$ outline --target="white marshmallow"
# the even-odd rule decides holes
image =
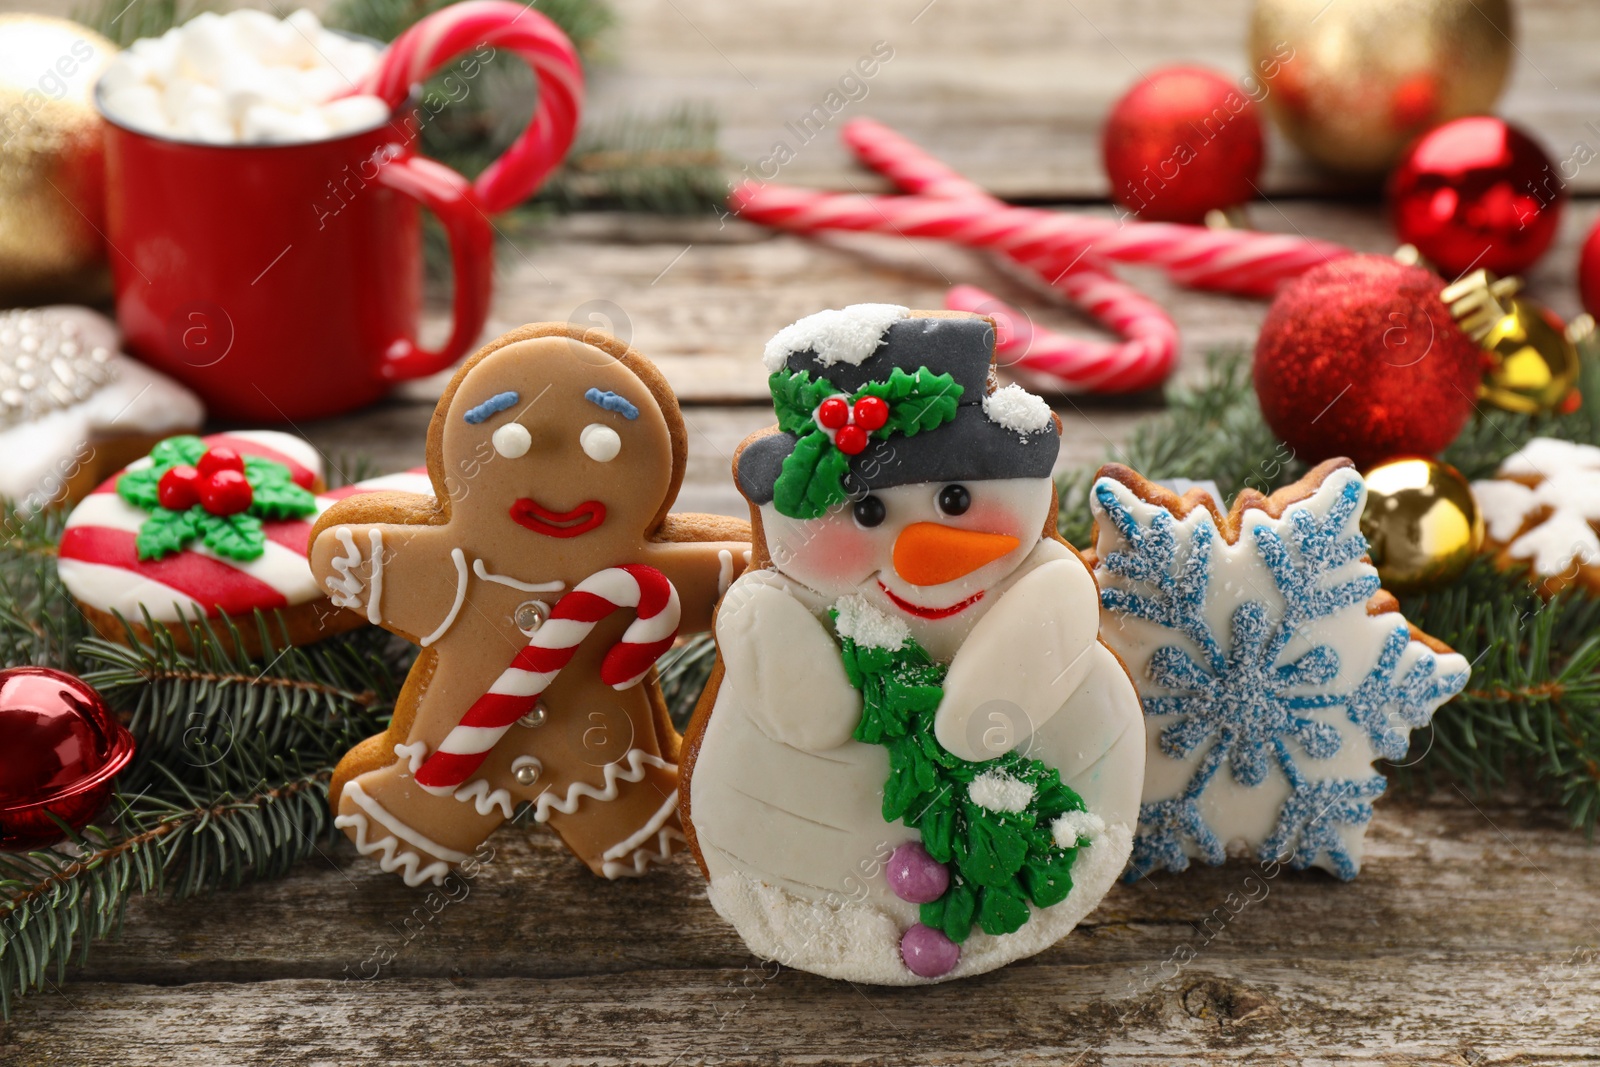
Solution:
[[[122,125],[147,132],[161,134],[168,132],[169,124],[163,107],[160,93],[152,86],[145,84],[131,85],[106,95],[103,105],[109,117]]]
[[[214,85],[218,82],[227,68],[239,59],[240,48],[229,24],[216,14],[206,11],[183,26],[177,49],[177,73],[181,76]]]
[[[323,31],[319,18],[307,9],[300,9],[289,16],[285,22],[292,32],[287,37],[284,61],[304,69],[323,62],[318,50]]]
[[[297,81],[299,99],[309,104],[323,104],[342,92],[351,88],[351,83],[336,70],[330,67],[322,66],[298,72]]]
[[[326,121],[315,111],[293,112],[266,105],[257,105],[246,110],[240,125],[240,140],[245,143],[302,143],[326,138],[330,132]]]
[[[190,140],[213,144],[228,144],[238,142],[238,137],[235,125],[221,112],[198,109],[187,114],[181,122],[174,122],[172,129],[173,135]]]
[[[108,95],[129,86],[150,83],[152,75],[150,64],[140,56],[131,52],[124,51],[120,53],[109,63],[99,79],[99,91]]]
[[[171,76],[176,63],[179,38],[179,30],[175,28],[157,38],[145,38],[134,41],[128,51],[145,62],[155,77],[164,78]]]
[[[350,133],[375,127],[387,121],[390,113],[386,102],[375,96],[359,95],[345,98],[323,105],[319,111],[334,134]]]

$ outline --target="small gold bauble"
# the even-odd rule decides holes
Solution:
[[[109,290],[104,243],[104,155],[101,120],[92,103],[91,87],[117,50],[111,42],[87,28],[64,19],[28,14],[0,14],[0,303],[32,303],[60,299],[82,302],[103,297]]]
[[[1488,359],[1479,396],[1496,407],[1521,414],[1548,414],[1566,410],[1577,398],[1575,393],[1580,373],[1580,358],[1574,338],[1583,336],[1586,323],[1570,329],[1543,306],[1515,296],[1521,284],[1516,278],[1501,278],[1480,269],[1450,284],[1440,294],[1463,330],[1483,349]]]
[[[1490,111],[1505,82],[1511,57],[1513,28],[1509,0],[1259,0],[1253,15],[1250,42],[1253,69],[1244,86],[1262,103],[1286,137],[1317,162],[1340,171],[1374,175],[1388,169],[1413,137],[1446,120]]]
[[[1485,527],[1466,479],[1453,467],[1425,458],[1402,458],[1379,464],[1366,473],[1367,498],[1360,525],[1384,587],[1392,591],[1411,591],[1446,583],[1458,577],[1481,547]]]

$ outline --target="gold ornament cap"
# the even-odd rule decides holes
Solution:
[[[1487,361],[1479,397],[1504,410],[1528,415],[1570,410],[1579,398],[1576,391],[1580,368],[1579,354],[1566,326],[1552,313],[1532,300],[1516,297],[1521,284],[1516,278],[1499,278],[1487,270],[1477,270],[1446,287],[1440,294],[1460,326],[1486,353]]]
[[[1385,461],[1366,472],[1367,498],[1360,525],[1384,588],[1397,592],[1414,591],[1447,583],[1458,577],[1483,545],[1484,524],[1467,481],[1453,466],[1420,456]]]

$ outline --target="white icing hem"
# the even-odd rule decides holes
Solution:
[[[459,548],[453,548],[451,552],[452,559],[457,569],[457,583],[454,601],[450,611],[435,631],[420,640],[420,647],[426,648],[443,636],[453,624],[464,603],[468,581],[468,570],[463,551]]]
[[[471,781],[454,792],[454,799],[463,803],[472,802],[479,816],[485,816],[498,807],[503,818],[508,820],[513,816],[510,792],[506,788],[490,789],[490,783],[486,779],[480,778]]]
[[[615,800],[619,794],[618,781],[636,783],[645,777],[645,767],[654,767],[676,773],[677,765],[635,747],[629,750],[624,757],[603,766],[604,788],[599,790],[584,782],[575,782],[568,789],[563,799],[550,792],[541,793],[535,802],[535,822],[544,823],[549,819],[551,809],[570,816],[577,811],[581,800],[585,798],[605,802]],[[619,769],[625,760],[626,769]]]
[[[922,979],[906,968],[899,951],[903,930],[892,916],[868,904],[851,902],[836,908],[733,873],[712,879],[707,896],[718,914],[734,926],[755,955],[808,972],[839,980],[901,986],[930,984],[978,975],[1040,952],[1065,936],[1097,905],[1121,873],[1131,852],[1132,833],[1125,824],[1117,823],[1076,856],[1072,869],[1073,889],[1065,901],[1044,910],[1032,909],[1028,923],[1011,935],[991,936],[975,928],[962,947],[958,965],[948,974],[935,979]]]
[[[353,814],[336,816],[334,826],[341,829],[354,828],[356,832],[354,842],[360,854],[367,856],[378,854],[381,869],[387,874],[400,870],[406,885],[415,887],[429,881],[439,885],[449,873],[451,864],[462,863],[470,857],[440,845],[406,826],[389,813],[359,786],[358,781],[345,784],[344,793],[361,811]],[[400,847],[401,841],[441,858],[426,865],[418,853]],[[377,840],[368,839],[369,818],[387,832],[387,836]]]
[[[640,830],[605,851],[602,858],[608,860],[618,859],[631,853],[657,832],[677,809],[679,792],[675,789]]]
[[[675,828],[669,827],[659,831],[655,851],[645,848],[641,848],[633,852],[629,863],[607,861],[602,864],[602,873],[606,878],[614,880],[620,877],[638,877],[644,875],[651,866],[666,862],[675,852],[674,843],[687,843],[684,835]]]

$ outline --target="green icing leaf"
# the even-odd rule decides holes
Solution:
[[[794,450],[786,457],[774,486],[774,504],[779,512],[794,518],[807,519],[820,517],[831,507],[844,501],[848,497],[842,481],[849,467],[849,457],[836,449],[823,432],[815,430],[799,438]]]
[[[206,547],[220,556],[241,561],[253,560],[263,555],[266,541],[261,520],[247,513],[240,513],[228,516],[216,516],[195,508],[197,526]]]
[[[162,440],[151,450],[150,457],[158,476],[167,468],[181,464],[195,466],[206,450],[206,446],[200,437],[189,435],[181,435]]]
[[[203,513],[197,508],[184,511],[173,511],[157,506],[141,525],[136,537],[136,552],[141,561],[156,559],[181,551],[196,534],[196,516]]]
[[[983,887],[979,895],[978,924],[986,933],[997,936],[1014,932],[1019,929],[1029,920],[1029,910],[1025,897],[1015,883],[1009,881],[1001,885]]]
[[[890,410],[888,422],[873,434],[881,439],[897,433],[912,436],[923,431],[937,428],[955,417],[964,388],[948,374],[935,374],[923,367],[911,374],[896,366],[887,381],[870,383],[862,388],[858,396],[877,395],[888,402]]]
[[[808,371],[791,372],[779,371],[769,377],[769,385],[780,430],[800,437],[815,429],[813,414],[823,399],[841,392],[831,381],[820,378],[813,381]]]
[[[940,930],[955,943],[963,942],[970,934],[976,910],[976,895],[971,887],[958,878],[952,879],[952,885],[939,900],[921,905],[919,917],[923,924]]]
[[[1070,892],[1073,884],[1070,871],[1078,849],[1067,849],[1056,849],[1038,858],[1030,857],[1022,868],[1021,879],[1028,896],[1037,907],[1044,908],[1062,902]]]
[[[253,498],[249,513],[262,519],[277,520],[301,518],[316,512],[316,501],[314,495],[285,477],[280,479],[268,479],[259,483],[252,481]]]
[[[116,491],[121,498],[131,505],[146,511],[156,511],[160,506],[158,489],[161,470],[153,466],[135,470],[125,471],[117,480]]]
[[[1021,833],[1007,825],[1007,820],[969,804],[964,812],[967,832],[957,838],[956,857],[963,873],[977,883],[986,887],[1007,885],[1014,881],[1027,856],[1027,842]]]

